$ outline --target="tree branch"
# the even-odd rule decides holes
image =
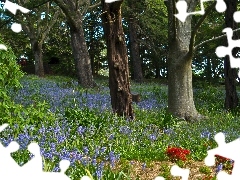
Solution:
[[[66,18],[68,22],[71,26],[75,26],[75,22],[72,17],[71,12],[71,11],[68,7],[66,3],[63,2],[63,0],[54,0],[55,3],[61,8],[63,13],[64,13]]]
[[[202,24],[203,22],[206,18],[211,12],[211,10],[215,7],[216,3],[217,2],[215,2],[211,4],[206,10],[204,14],[204,15],[201,16],[201,17],[193,29],[192,34],[191,32],[191,37],[190,41],[188,54],[191,55],[192,55],[195,50],[194,48],[195,38],[198,31],[198,30]]]
[[[204,41],[200,43],[194,47],[194,50],[198,49],[198,48],[207,43],[215,40],[222,39],[222,38],[227,36],[227,34],[225,34],[215,37],[212,38]],[[234,30],[232,31],[235,32],[240,31],[240,28],[238,28]]]
[[[50,31],[53,26],[56,22],[58,18],[58,17],[60,14],[60,10],[56,12],[52,18],[50,22],[46,28],[46,29],[43,30],[42,35],[40,40],[40,44],[41,42],[42,44],[45,39],[47,35]]]
[[[101,5],[101,1],[99,1],[99,2],[94,4],[88,7],[90,8],[87,9],[92,9],[96,7]]]

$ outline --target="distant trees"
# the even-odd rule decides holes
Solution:
[[[41,6],[33,9],[31,13],[20,16],[17,16],[18,21],[20,21],[22,25],[23,30],[27,35],[29,39],[31,44],[31,48],[34,56],[35,64],[35,74],[41,77],[44,77],[43,56],[42,47],[45,40],[53,25],[54,25],[58,18],[60,14],[60,10],[57,6],[53,6],[49,1]],[[29,8],[34,7],[34,1],[17,0],[17,3],[22,6]],[[40,3],[40,1],[37,2]]]
[[[144,4],[139,1],[135,0],[128,0],[127,3],[130,9],[128,13],[128,20],[127,18],[128,23],[130,46],[130,51],[132,63],[133,75],[133,80],[139,83],[140,83],[144,80],[143,79],[142,62],[140,56],[140,46],[139,33],[140,29],[139,27],[137,15],[138,15],[138,8],[135,6],[139,6]]]

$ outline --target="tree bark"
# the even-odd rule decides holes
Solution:
[[[86,88],[88,88],[96,86],[96,84],[93,79],[91,64],[91,63],[87,46],[86,41],[84,35],[83,25],[82,23],[83,17],[87,11],[90,7],[89,1],[77,0],[78,1],[72,0],[54,0],[54,1],[62,10],[66,17],[67,21],[68,24],[70,28],[71,38],[71,45],[72,47],[75,64],[76,70],[76,74],[78,79],[78,83],[82,86]],[[91,7],[94,7],[99,4],[96,4]]]
[[[103,11],[102,16],[103,27],[106,40],[107,48],[107,53],[109,69],[109,83],[111,99],[111,103],[113,112],[120,116],[124,116],[128,118],[133,119],[134,118],[132,104],[132,99],[130,91],[129,73],[127,52],[125,38],[122,25],[121,7],[122,1],[118,1],[111,3],[106,3],[102,0],[102,7]]]
[[[169,0],[165,3],[167,3],[169,23],[168,25],[169,31],[168,29],[169,34],[168,35],[169,40],[168,65],[168,111],[180,118],[184,119],[188,121],[193,121],[201,117],[197,111],[194,102],[193,98],[192,81],[192,63],[193,51],[190,47],[191,35],[192,30],[191,27],[191,16],[188,16],[185,22],[183,23],[176,19],[173,15],[177,13],[175,6],[175,0]],[[198,1],[193,1],[187,0],[189,12],[194,11]]]
[[[142,64],[140,57],[139,46],[137,30],[138,29],[137,25],[137,21],[136,18],[133,14],[134,9],[135,9],[132,1],[130,0],[128,1],[129,5],[132,10],[132,12],[130,12],[129,19],[129,31],[130,49],[131,56],[133,68],[133,78],[135,82],[141,83],[143,80],[143,75],[142,68],[141,64]]]
[[[87,45],[85,40],[83,27],[82,24],[82,20],[76,20],[77,28],[76,26],[70,25],[71,42],[75,64],[79,84],[87,88],[96,86],[95,85],[92,73],[90,57],[88,52]]]
[[[42,57],[43,57],[42,52],[42,44],[38,42],[35,40],[31,40],[32,51],[33,51],[35,62],[35,74],[40,77],[44,77],[44,69]]]
[[[237,94],[236,87],[236,83],[237,73],[236,69],[231,68],[230,63],[229,56],[226,56],[224,60],[224,65],[225,85],[225,89],[226,93],[225,100],[225,107],[228,111],[229,110],[236,108],[238,106],[238,102],[239,100]],[[233,17],[233,13],[237,11],[237,1],[235,0],[225,0],[226,6],[227,4],[227,9],[225,13],[225,21],[226,27],[231,27],[233,30],[237,28],[237,24],[234,20]],[[236,32],[233,35],[233,39],[238,39]],[[231,52],[234,54],[238,53],[237,52],[236,50],[235,52]],[[226,46],[227,44],[227,39],[226,41]]]

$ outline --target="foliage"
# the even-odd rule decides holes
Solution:
[[[21,72],[19,67],[16,61],[16,58],[11,48],[7,45],[8,51],[0,50],[0,63],[1,67],[0,72],[0,89],[1,87],[2,91],[6,91],[6,89],[11,87],[18,88],[20,87],[20,83],[19,80],[23,75],[23,73]],[[0,43],[3,44],[4,44],[1,40],[0,38]]]
[[[27,162],[30,156],[27,152],[26,148],[30,141],[37,141],[40,145],[45,164],[45,169],[51,171],[57,171],[59,159],[71,159],[71,166],[67,173],[71,178],[76,179],[87,174],[86,169],[96,179],[99,174],[104,179],[115,177],[115,178],[126,179],[130,176],[130,168],[127,163],[130,161],[147,162],[158,161],[165,161],[169,159],[166,153],[167,146],[176,147],[183,147],[191,152],[191,157],[193,161],[203,161],[207,154],[207,150],[218,146],[213,137],[218,131],[225,132],[226,136],[226,141],[231,141],[239,137],[236,130],[239,126],[239,113],[226,112],[220,107],[222,96],[221,97],[222,89],[212,86],[199,85],[195,92],[195,100],[200,112],[212,118],[201,122],[190,124],[178,121],[167,113],[165,109],[166,105],[157,107],[157,103],[167,102],[164,93],[168,92],[166,87],[156,88],[158,83],[148,83],[140,85],[132,83],[132,91],[141,93],[143,100],[134,106],[136,114],[136,121],[130,121],[124,118],[120,118],[111,113],[110,106],[110,99],[108,95],[109,91],[105,88],[104,92],[88,91],[86,94],[85,90],[75,84],[75,80],[59,76],[42,79],[32,76],[26,76],[20,81],[23,87],[16,94],[12,89],[9,93],[14,102],[20,105],[15,108],[19,114],[16,113],[11,116],[12,124],[8,130],[2,132],[2,141],[6,146],[12,139],[16,139],[22,146],[21,151],[17,152],[14,156],[18,163]],[[170,170],[167,166],[162,165],[160,174],[166,178],[171,179]],[[158,89],[162,95],[162,102],[156,101],[154,106],[153,103],[157,96]],[[101,85],[106,85],[106,80],[100,79],[96,81]],[[63,86],[67,82],[74,82],[69,86]],[[181,166],[185,164],[178,161],[177,164]],[[207,170],[202,170],[208,178]],[[75,99],[76,106],[72,105]],[[175,124],[171,124],[172,120]]]

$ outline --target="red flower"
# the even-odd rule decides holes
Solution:
[[[166,151],[166,153],[170,159],[176,161],[176,160],[180,160],[184,161],[188,159],[187,158],[186,156],[190,154],[190,150],[187,150],[182,148],[176,147],[171,147],[169,146]]]

